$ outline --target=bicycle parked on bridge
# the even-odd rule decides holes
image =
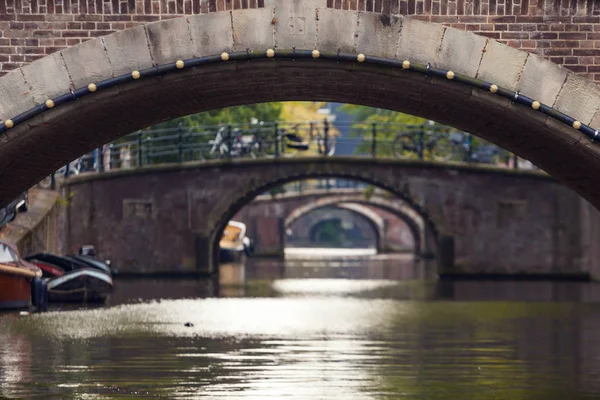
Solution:
[[[448,137],[450,128],[442,126],[436,126],[434,121],[429,121],[425,124],[421,125],[407,126],[412,131],[407,131],[397,134],[392,144],[394,155],[399,158],[416,159],[424,159],[427,153],[434,159],[440,161],[447,161],[451,159],[453,155],[452,146]]]
[[[260,151],[260,144],[256,141],[256,137],[253,135],[243,135],[241,130],[237,128],[232,131],[230,126],[225,128],[225,126],[218,129],[215,139],[208,141],[212,146],[210,152],[211,156],[224,157],[242,157],[247,155],[254,159],[256,158]]]

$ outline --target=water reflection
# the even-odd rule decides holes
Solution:
[[[119,280],[110,307],[84,310],[58,311],[24,317],[14,314],[0,315],[0,398],[113,399],[131,398],[318,399],[511,399],[583,399],[600,397],[600,347],[596,338],[600,333],[600,290],[596,284],[535,282],[441,282],[424,278],[428,272],[397,260],[329,267],[305,264],[283,266],[270,262],[225,266],[218,285],[195,281],[158,280],[150,281]]]

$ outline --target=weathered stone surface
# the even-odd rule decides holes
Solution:
[[[292,47],[311,50],[316,48],[317,27],[316,23],[317,13],[317,9],[326,8],[326,0],[294,0],[285,2],[278,2],[275,9],[275,46],[279,49],[292,49]]]
[[[595,114],[600,108],[600,87],[593,82],[577,75],[573,74],[569,74],[556,100],[555,107],[562,112],[586,124],[590,123]]]
[[[24,77],[34,99],[37,104],[42,104],[48,99],[64,94],[64,90],[70,86],[70,81],[66,67],[59,53],[55,53],[49,57],[45,57],[33,63],[21,68]]]
[[[486,47],[477,75],[478,78],[505,88],[511,90],[517,90],[520,77],[523,71],[528,54],[494,41],[489,41]]]
[[[232,11],[233,47],[233,51],[243,51],[247,49],[254,52],[263,52],[270,48],[274,48],[274,27],[272,23],[274,12],[273,8],[269,7],[261,9],[238,11]]]
[[[559,67],[555,64],[538,56],[530,55],[527,60],[520,79],[518,87],[521,93],[548,106],[553,106],[568,74],[568,70]]]
[[[231,13],[218,13],[213,15],[198,15],[189,17],[189,28],[192,39],[192,43],[194,47],[193,53],[195,57],[214,55],[218,55],[225,51],[230,52],[233,47],[233,34],[231,24]]]
[[[400,39],[400,46],[398,50],[398,57],[414,62],[425,64],[429,62],[434,63],[438,60],[438,54],[446,28],[442,25],[428,23],[413,19],[405,18],[403,21],[402,31]],[[444,60],[440,60],[441,64]]]
[[[353,54],[356,53],[355,36],[358,18],[357,13],[345,12],[341,13],[337,11],[329,9],[318,9],[316,48],[323,52],[336,53],[340,52]]]
[[[113,72],[113,76],[118,76],[132,71],[145,69],[153,66],[153,61],[150,53],[146,31],[144,27],[140,26],[113,34],[102,38]]]
[[[357,52],[367,55],[378,56],[386,58],[395,59],[398,57],[399,42],[403,23],[406,19],[400,16],[382,15],[371,13],[358,12],[358,26],[356,42],[357,48]]]
[[[157,23],[150,24],[146,26],[148,41],[154,63],[159,64],[163,64],[177,61],[179,59],[186,59],[194,57],[194,46],[192,46],[192,38],[190,32],[190,27],[187,18],[177,18]]]
[[[21,70],[15,70],[0,79],[0,123],[12,118],[32,107],[36,106],[36,103],[32,94],[26,83]]]
[[[591,121],[589,125],[593,128],[597,130],[599,130],[600,128],[600,108],[595,114]],[[600,139],[600,134],[599,137]]]
[[[104,47],[103,43],[99,38],[91,40],[63,51],[60,53],[65,62],[71,81],[76,89],[87,86],[90,83],[97,82],[112,77],[112,68]],[[68,87],[64,92],[68,92]]]
[[[467,32],[455,29],[447,28],[444,33],[441,47],[437,58],[434,64],[434,66],[446,69],[472,77],[476,76],[488,39],[484,37],[473,35]]]

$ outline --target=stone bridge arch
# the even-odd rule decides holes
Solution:
[[[350,203],[338,203],[320,207],[305,209],[302,214],[297,214],[293,220],[286,219],[284,225],[286,230],[291,229],[293,225],[301,219],[306,218],[310,219],[309,223],[304,225],[301,233],[294,231],[294,235],[298,235],[302,236],[307,233],[311,233],[316,224],[332,218],[339,218],[343,221],[348,219],[348,215],[352,215],[352,222],[358,222],[359,229],[367,227],[373,233],[375,246],[378,253],[383,251],[385,247],[385,224],[383,218],[372,210],[360,204]],[[321,210],[326,211],[325,215],[313,215]],[[288,242],[287,235],[285,237],[286,243]]]
[[[600,170],[598,146],[588,139],[596,137],[600,118],[600,89],[596,84],[535,55],[508,47],[494,40],[444,26],[401,16],[327,8],[325,0],[290,1],[272,0],[266,8],[213,13],[166,20],[121,31],[52,54],[0,77],[0,204],[4,204],[60,166],[99,145],[136,130],[181,115],[240,104],[286,100],[314,100],[346,102],[396,110],[432,119],[469,131],[524,157],[571,187],[596,206],[600,207],[600,190],[593,180]],[[289,21],[301,23],[302,29],[283,29],[276,21]]]
[[[68,251],[75,251],[81,244],[93,244],[108,258],[133,270],[140,270],[152,264],[160,268],[208,269],[216,266],[218,239],[227,222],[258,195],[267,193],[278,185],[303,179],[338,178],[360,181],[378,187],[403,200],[438,231],[431,234],[439,242],[453,236],[458,270],[473,271],[485,264],[487,270],[502,271],[514,269],[537,271],[552,267],[554,271],[591,270],[595,260],[593,232],[598,216],[589,203],[545,174],[477,166],[398,160],[375,160],[353,157],[300,157],[290,159],[221,161],[150,166],[137,169],[112,171],[101,174],[84,174],[68,179],[64,188],[64,197],[69,199],[64,233],[68,235]],[[166,242],[177,249],[177,257],[160,250]],[[530,237],[539,237],[535,247],[528,245]],[[274,219],[283,216],[275,212]],[[581,226],[581,218],[588,222]]]
[[[330,196],[322,198],[312,203],[297,208],[290,213],[285,220],[286,228],[303,215],[316,209],[333,206],[342,206],[345,204],[368,206],[376,207],[389,212],[404,222],[409,228],[413,237],[415,246],[414,251],[415,257],[420,258],[421,256],[435,252],[436,244],[432,233],[437,232],[437,229],[432,222],[423,218],[420,214],[407,204],[401,200],[389,199],[380,195],[376,195],[367,199],[363,194],[347,194],[337,195],[333,194]]]
[[[287,183],[307,179],[324,179],[337,178],[354,180],[369,184],[381,189],[402,202],[410,211],[397,207],[391,207],[387,210],[399,214],[401,209],[410,214],[414,218],[421,218],[424,232],[420,240],[420,246],[426,245],[428,249],[437,248],[437,244],[440,239],[444,240],[449,236],[442,226],[436,225],[420,199],[414,197],[410,192],[410,187],[405,185],[390,170],[390,174],[379,174],[361,170],[356,164],[354,168],[348,168],[348,163],[333,163],[324,157],[313,165],[309,165],[305,172],[293,167],[287,170],[296,163],[303,164],[303,159],[289,160],[281,164],[281,168],[274,168],[269,175],[263,174],[259,179],[251,178],[246,185],[239,185],[232,197],[224,199],[213,207],[212,215],[218,219],[211,221],[212,229],[197,244],[198,254],[207,255],[205,259],[196,261],[203,265],[218,266],[218,258],[219,240],[228,222],[239,212],[241,208],[248,204],[259,195]],[[364,195],[361,199],[347,195],[338,197],[338,202],[354,202],[365,205]],[[384,207],[385,202],[373,204]],[[439,267],[442,269],[451,267],[447,265]],[[404,221],[410,221],[409,217]],[[409,222],[416,226],[413,221]]]

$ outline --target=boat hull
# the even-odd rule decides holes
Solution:
[[[51,279],[47,282],[48,290],[48,299],[52,302],[104,302],[112,290],[112,280],[110,276],[101,272],[92,270],[77,270],[59,277]]]
[[[219,254],[219,261],[222,263],[239,262],[243,262],[245,259],[245,253],[243,249],[235,249],[221,248]]]
[[[0,266],[0,310],[29,308],[32,304],[31,293],[31,281],[34,277],[34,274],[27,271],[18,271],[19,268]]]

